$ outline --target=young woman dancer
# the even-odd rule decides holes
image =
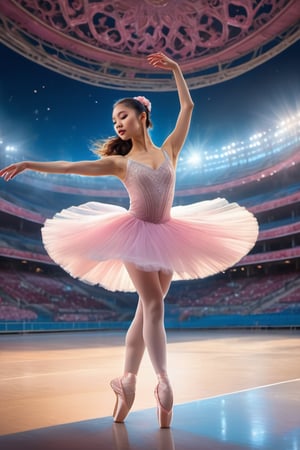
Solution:
[[[8,181],[26,169],[49,173],[77,174],[89,176],[113,175],[117,177],[124,183],[130,198],[130,210],[118,206],[92,202],[66,209],[46,221],[42,231],[43,242],[51,258],[73,276],[90,283],[100,285],[113,291],[136,291],[139,297],[135,315],[126,336],[124,374],[111,381],[111,386],[116,395],[116,403],[113,415],[115,422],[123,422],[134,402],[136,378],[144,352],[146,348],[158,380],[155,390],[159,427],[169,427],[172,419],[173,395],[167,369],[166,336],[164,325],[164,300],[172,280],[202,278],[224,270],[237,262],[250,251],[256,241],[258,229],[256,219],[244,208],[220,198],[184,206],[172,207],[177,159],[189,129],[193,106],[191,97],[179,65],[162,53],[148,55],[148,62],[155,67],[173,72],[178,92],[180,109],[175,128],[160,147],[155,146],[149,134],[151,103],[143,96],[119,100],[114,106],[112,116],[116,137],[107,140],[98,150],[101,159],[94,161],[68,162],[64,161],[46,162],[25,161],[10,165],[0,171],[0,175]]]

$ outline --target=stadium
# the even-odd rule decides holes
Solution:
[[[246,208],[256,217],[259,227],[258,238],[252,250],[234,265],[216,275],[190,281],[173,281],[164,302],[164,319],[168,342],[168,364],[175,395],[174,417],[171,428],[158,427],[152,386],[156,378],[147,352],[141,364],[135,402],[125,423],[114,422],[111,413],[114,400],[108,385],[113,376],[120,371],[127,331],[135,317],[138,301],[137,293],[105,290],[101,285],[91,285],[72,277],[50,258],[43,245],[41,231],[46,220],[65,208],[89,202],[98,202],[129,207],[126,188],[114,177],[87,177],[26,171],[7,183],[0,177],[0,330],[2,366],[0,372],[0,390],[3,401],[0,410],[0,446],[8,450],[44,448],[48,449],[163,450],[226,449],[300,450],[299,418],[300,242],[300,101],[291,94],[291,102],[271,116],[260,104],[254,121],[244,120],[238,132],[216,133],[217,138],[208,140],[197,116],[190,138],[185,142],[177,167],[174,207],[221,198]],[[0,4],[0,47],[9,68],[10,55],[18,70],[2,71],[3,87],[0,91],[0,169],[20,160],[52,160],[52,143],[58,142],[57,159],[80,159],[69,151],[88,130],[87,142],[103,122],[104,99],[114,100],[120,91],[148,93],[164,112],[156,118],[159,124],[165,118],[167,129],[174,115],[173,106],[174,81],[168,73],[150,70],[143,58],[154,51],[163,51],[180,64],[193,98],[205,102],[201,91],[207,92],[206,108],[211,102],[211,87],[216,85],[225,90],[256,68],[257,85],[267,63],[294,46],[299,49],[300,12],[297,0],[185,0],[69,1],[11,0]],[[74,99],[88,98],[91,116],[99,114],[97,121],[84,122],[87,102],[76,108],[70,98],[70,108],[83,124],[81,128],[67,118],[62,104],[54,122],[55,96],[69,99],[75,90]],[[237,107],[234,99],[222,109],[221,96],[213,111]],[[66,137],[60,135],[58,121],[66,122]],[[10,77],[25,82],[14,84],[5,92]],[[29,85],[34,102],[28,106],[30,98],[25,92]],[[34,123],[27,121],[26,114],[31,108]],[[52,81],[53,76],[53,92],[46,93]],[[5,106],[11,117],[6,118]],[[293,77],[297,78],[297,65]]]
[[[259,221],[260,231],[258,240],[253,250],[235,266],[217,276],[192,282],[175,282],[167,298],[166,324],[171,328],[192,327],[248,326],[261,327],[296,327],[300,325],[299,268],[300,247],[299,236],[300,222],[299,171],[300,113],[296,112],[268,130],[262,130],[242,141],[223,146],[206,155],[201,163],[184,157],[189,151],[183,152],[178,171],[175,205],[221,197],[237,202],[252,211]],[[91,201],[111,202],[127,207],[127,195],[113,179],[92,179],[87,181],[78,176],[61,176],[37,174],[28,172],[18,178],[12,186],[1,182],[1,241],[2,277],[1,331],[71,329],[126,328],[133,316],[136,302],[135,295],[112,293],[98,287],[92,287],[74,279],[56,266],[47,255],[42,245],[40,229],[46,219],[65,207]],[[10,146],[4,143],[2,153],[8,161],[2,161],[2,166],[7,165],[11,156]],[[235,177],[238,169],[239,178]]]

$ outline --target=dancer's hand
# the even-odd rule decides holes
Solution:
[[[25,162],[18,162],[20,163],[15,163],[4,168],[0,170],[0,177],[3,177],[5,181],[9,181],[10,180],[20,173],[24,171],[27,167]]]
[[[178,64],[170,58],[165,55],[164,53],[160,52],[156,53],[154,53],[147,56],[148,63],[155,67],[167,70],[173,70],[178,67]]]

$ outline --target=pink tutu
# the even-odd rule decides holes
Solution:
[[[179,206],[171,208],[171,219],[162,223],[154,223],[140,220],[124,208],[95,202],[91,202],[63,210],[52,219],[47,220],[42,231],[44,244],[51,258],[74,277],[91,284],[98,284],[112,291],[136,291],[123,263],[129,262],[146,271],[160,270],[173,273],[173,280],[186,280],[206,277],[224,270],[238,262],[254,245],[258,232],[256,219],[244,208],[234,203],[229,203],[224,199],[218,198],[214,200],[201,202],[185,206]]]
[[[144,271],[164,271],[173,273],[173,280],[186,280],[206,277],[224,270],[238,262],[254,245],[258,232],[257,222],[253,215],[244,208],[220,198],[172,208],[175,182],[175,171],[166,152],[165,160],[157,170],[128,158],[127,173],[124,183],[130,198],[130,210],[117,206],[94,202],[68,208],[46,221],[42,231],[43,242],[48,253],[52,259],[74,277],[91,284],[98,284],[112,291],[136,291],[123,263],[129,262]]]

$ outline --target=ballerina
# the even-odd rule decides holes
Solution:
[[[164,301],[172,280],[185,280],[205,277],[220,272],[233,265],[249,252],[257,240],[258,228],[256,218],[243,207],[220,198],[184,206],[172,207],[174,197],[176,164],[189,129],[194,104],[179,64],[162,53],[155,53],[148,56],[148,61],[152,66],[172,72],[176,83],[180,107],[175,127],[159,147],[154,144],[148,131],[151,126],[151,102],[143,96],[121,99],[113,107],[112,118],[116,136],[98,145],[99,160],[71,162],[63,161],[46,162],[26,161],[18,162],[0,170],[0,174],[7,182],[25,170],[62,174],[78,174],[88,176],[114,176],[120,179],[128,191],[130,202],[129,209],[114,205],[92,202],[62,210],[51,219],[47,219],[42,230],[43,243],[51,258],[73,276],[91,284],[98,284],[112,291],[136,291],[139,297],[134,318],[126,334],[125,347],[125,358],[123,375],[111,381],[111,386],[116,396],[116,402],[113,414],[115,422],[124,422],[134,402],[136,379],[145,349],[147,350],[158,381],[154,392],[156,400],[159,426],[165,428],[171,425],[173,406],[173,393],[168,374],[166,333],[164,325]]]

